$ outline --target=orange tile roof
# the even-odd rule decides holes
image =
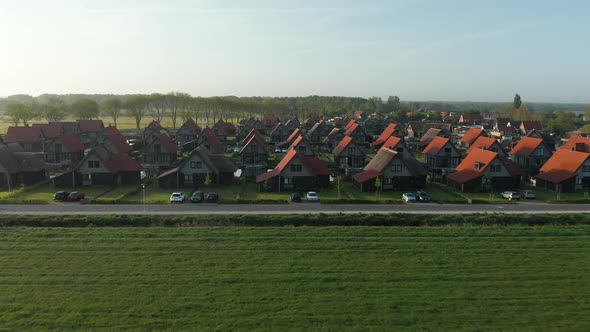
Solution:
[[[309,170],[314,176],[329,175],[330,171],[319,158],[315,157],[303,157],[294,149],[290,149],[283,158],[272,171],[261,174],[256,177],[256,183],[260,183],[280,175],[295,157],[301,159],[305,168]]]
[[[354,123],[346,128],[345,136],[348,136],[352,134],[359,126],[359,124],[355,122]]]
[[[438,136],[436,136],[426,147],[423,151],[423,154],[432,156],[436,156],[449,142],[450,144],[450,140],[451,139]]]
[[[470,128],[463,136],[461,140],[461,142],[470,143],[474,142],[478,137],[482,136],[482,134],[485,135],[485,131],[483,129],[479,128]]]
[[[391,123],[386,127],[378,138],[373,142],[369,145],[372,147],[385,143],[389,138],[389,137],[393,136],[397,127],[397,123]]]
[[[484,148],[488,150],[497,142],[497,140],[493,138],[480,136],[475,140],[467,150],[467,153],[469,153],[474,149],[480,149]]]
[[[496,152],[485,150],[476,149],[476,150],[471,151],[457,167],[456,170],[459,171],[470,169],[475,171],[475,163],[481,163],[483,164],[478,171],[482,173],[487,167],[498,155]]]
[[[510,153],[512,155],[516,155],[531,156],[534,152],[543,142],[543,140],[539,138],[527,137],[522,137],[520,141],[513,148]]]
[[[541,168],[540,170],[542,173],[551,171],[556,170],[566,170],[572,172],[576,172],[588,158],[590,155],[589,153],[577,151],[573,151],[566,149],[558,149],[547,161]]]
[[[351,120],[346,124],[345,129],[347,129],[354,124],[356,124],[356,121],[353,119]]]
[[[345,136],[333,150],[332,154],[337,157],[338,156],[344,151],[349,144],[353,141],[351,137],[349,136]]]
[[[395,150],[395,148],[399,143],[401,140],[401,138],[400,137],[392,136],[387,139],[387,141],[381,146],[384,148],[388,148],[394,150]]]
[[[590,152],[590,138],[585,137],[581,136],[573,136],[568,139],[568,141],[561,147],[559,148],[563,149],[572,150],[586,152]]]

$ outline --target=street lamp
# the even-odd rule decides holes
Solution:
[[[143,196],[143,209],[144,213],[146,211],[145,198],[145,185],[146,187],[145,183],[142,183],[141,186],[142,186]]]

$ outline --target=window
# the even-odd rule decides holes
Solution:
[[[539,148],[538,150],[537,148],[537,156],[543,156],[544,154],[544,150],[543,148]]]
[[[590,172],[590,165],[583,165],[582,168],[582,172]]]
[[[394,164],[392,165],[391,166],[391,172],[401,172],[402,170],[402,165],[400,164]]]
[[[490,165],[490,172],[501,172],[501,165]]]
[[[293,164],[289,166],[291,167],[290,168],[291,172],[302,172],[302,165],[298,164],[300,165]]]
[[[284,178],[284,184],[287,185],[291,185],[292,183],[292,178]]]
[[[451,148],[445,148],[444,151],[446,153],[451,153]]]
[[[192,174],[184,174],[184,181],[187,182],[192,182],[193,176],[192,178]]]
[[[392,183],[392,178],[384,178],[384,181],[383,181],[385,185],[391,185]]]
[[[200,161],[191,161],[190,164],[190,168],[194,168],[199,169],[202,167],[202,162]]]
[[[100,166],[99,161],[95,160],[89,160],[88,163],[88,168],[99,168]]]
[[[577,185],[582,185],[583,183],[582,178],[577,178],[576,181]]]
[[[61,153],[62,151],[62,145],[57,143],[55,145],[55,152],[57,153]]]
[[[157,156],[157,159],[159,163],[169,163],[170,161],[170,156],[166,154],[162,154]]]

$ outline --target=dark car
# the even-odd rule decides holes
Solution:
[[[218,194],[215,192],[209,192],[206,197],[206,202],[217,202],[219,198]]]
[[[204,195],[202,191],[195,191],[191,194],[190,201],[195,203],[199,203],[204,201]]]
[[[68,201],[80,201],[84,199],[85,197],[85,195],[83,193],[79,192],[72,192],[68,195],[67,200]]]
[[[427,192],[423,191],[417,191],[416,194],[417,201],[423,202],[427,202],[431,201],[431,198]]]
[[[290,200],[291,202],[295,202],[300,203],[301,201],[301,195],[298,193],[292,193],[290,196]]]
[[[53,197],[53,200],[58,201],[66,201],[69,195],[69,193],[65,191],[59,191],[55,193]]]

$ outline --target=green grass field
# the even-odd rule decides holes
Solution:
[[[590,330],[590,226],[546,227],[447,227],[403,228],[391,227],[167,228],[0,228],[0,330],[48,329],[107,330],[253,330],[400,330]]]

